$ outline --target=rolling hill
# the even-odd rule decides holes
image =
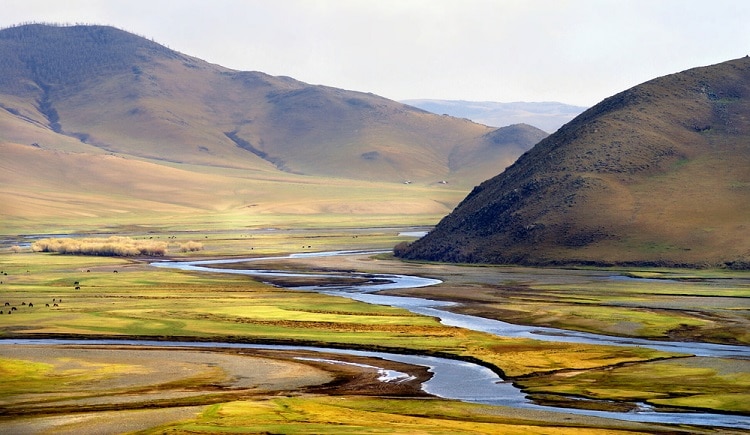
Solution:
[[[375,203],[382,209],[445,214],[476,184],[502,170],[547,134],[527,125],[500,130],[463,119],[437,115],[372,94],[303,83],[292,78],[228,69],[169,49],[142,37],[108,26],[58,26],[31,24],[0,30],[0,145],[3,156],[0,192],[7,198],[0,212],[5,217],[94,215],[145,213],[151,210],[239,210],[248,206],[309,213],[339,209],[376,211]],[[384,192],[383,199],[366,198],[365,192]],[[408,180],[412,192],[402,192]]]
[[[715,65],[696,68],[652,80],[601,101],[537,144],[501,174],[477,186],[450,215],[444,218],[431,233],[407,247],[401,246],[398,254],[405,258],[443,261],[538,265],[563,264],[629,265],[750,268],[750,58],[746,57]]]

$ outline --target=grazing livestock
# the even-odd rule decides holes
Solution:
[[[33,307],[33,303],[29,303],[28,306],[29,307]]]
[[[79,285],[79,281],[75,281],[74,284],[75,285]]]
[[[82,288],[80,286],[76,286],[75,289],[75,290],[79,290]]]
[[[11,311],[15,311],[18,309],[15,307],[11,307]]]
[[[10,303],[9,302],[5,302],[5,306],[10,306]]]
[[[44,305],[47,307],[49,307],[49,304],[47,303]]]
[[[58,307],[59,306],[56,302],[55,304],[54,302],[53,307]]]
[[[23,301],[21,305],[23,306],[26,306],[26,303],[24,302]]]

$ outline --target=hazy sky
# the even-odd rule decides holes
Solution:
[[[107,24],[144,36],[178,51],[225,67],[289,76],[305,82],[367,92],[397,100],[417,98],[456,99],[505,102],[520,101],[554,101],[590,106],[620,91],[662,75],[750,55],[750,0],[206,0],[0,0],[0,26],[5,27],[27,22]]]

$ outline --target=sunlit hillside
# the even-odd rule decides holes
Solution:
[[[547,134],[530,126],[522,127],[530,134],[503,137],[504,131],[462,119],[434,114],[371,94],[303,83],[288,77],[275,77],[259,72],[235,71],[179,53],[141,37],[111,27],[26,25],[0,30],[0,144],[3,154],[2,190],[7,199],[1,213],[12,218],[81,216],[130,215],[198,210],[253,214],[260,210],[299,213],[325,213],[337,210],[348,212],[430,215],[433,222],[445,214],[475,185],[502,170]]]

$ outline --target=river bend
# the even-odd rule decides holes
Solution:
[[[381,295],[375,292],[384,290],[422,287],[439,284],[440,280],[415,276],[392,274],[338,273],[318,274],[261,269],[233,269],[210,267],[212,265],[311,257],[375,254],[389,251],[332,251],[327,252],[290,254],[286,256],[176,262],[167,261],[152,263],[153,266],[202,272],[227,273],[258,277],[329,278],[331,282],[321,285],[293,287],[297,290],[317,291],[324,294],[340,296],[368,303],[404,308],[414,313],[436,317],[443,324],[506,337],[520,337],[548,341],[623,346],[638,346],[664,351],[707,357],[750,359],[750,347],[707,343],[659,341],[612,336],[544,327],[519,325],[475,316],[453,313],[445,309],[456,303],[411,297]],[[485,367],[461,361],[425,356],[391,354],[353,350],[327,349],[303,347],[308,350],[371,356],[428,367],[434,376],[423,385],[423,390],[438,397],[477,403],[547,410],[651,423],[683,424],[750,429],[750,416],[697,412],[676,413],[658,412],[646,404],[631,412],[595,411],[537,405],[528,400],[520,390]],[[335,279],[361,278],[364,285],[336,284]],[[459,385],[455,379],[462,379]]]
[[[742,346],[657,341],[616,337],[550,328],[516,325],[491,319],[452,313],[445,309],[454,303],[419,298],[379,295],[374,292],[388,289],[421,287],[438,284],[439,280],[403,275],[379,274],[319,274],[257,269],[230,269],[211,267],[211,265],[317,256],[347,255],[375,253],[382,251],[337,251],[320,253],[294,254],[290,256],[178,262],[156,262],[153,266],[205,272],[241,274],[258,277],[307,277],[341,279],[361,277],[366,285],[335,285],[295,287],[370,303],[404,308],[415,313],[437,317],[444,324],[509,337],[524,337],[540,340],[624,346],[640,346],[672,352],[677,352],[709,357],[750,358],[750,349]],[[367,351],[294,346],[209,342],[173,342],[130,340],[110,340],[0,339],[0,344],[74,345],[121,345],[125,344],[170,347],[206,347],[319,351],[331,354],[345,354],[379,358],[426,367],[434,376],[421,386],[425,392],[440,397],[468,402],[570,413],[650,423],[681,424],[750,429],[750,417],[739,415],[699,412],[670,413],[656,411],[645,403],[634,411],[626,412],[597,411],[537,405],[526,398],[521,391],[486,367],[468,362],[430,356],[406,355]]]

